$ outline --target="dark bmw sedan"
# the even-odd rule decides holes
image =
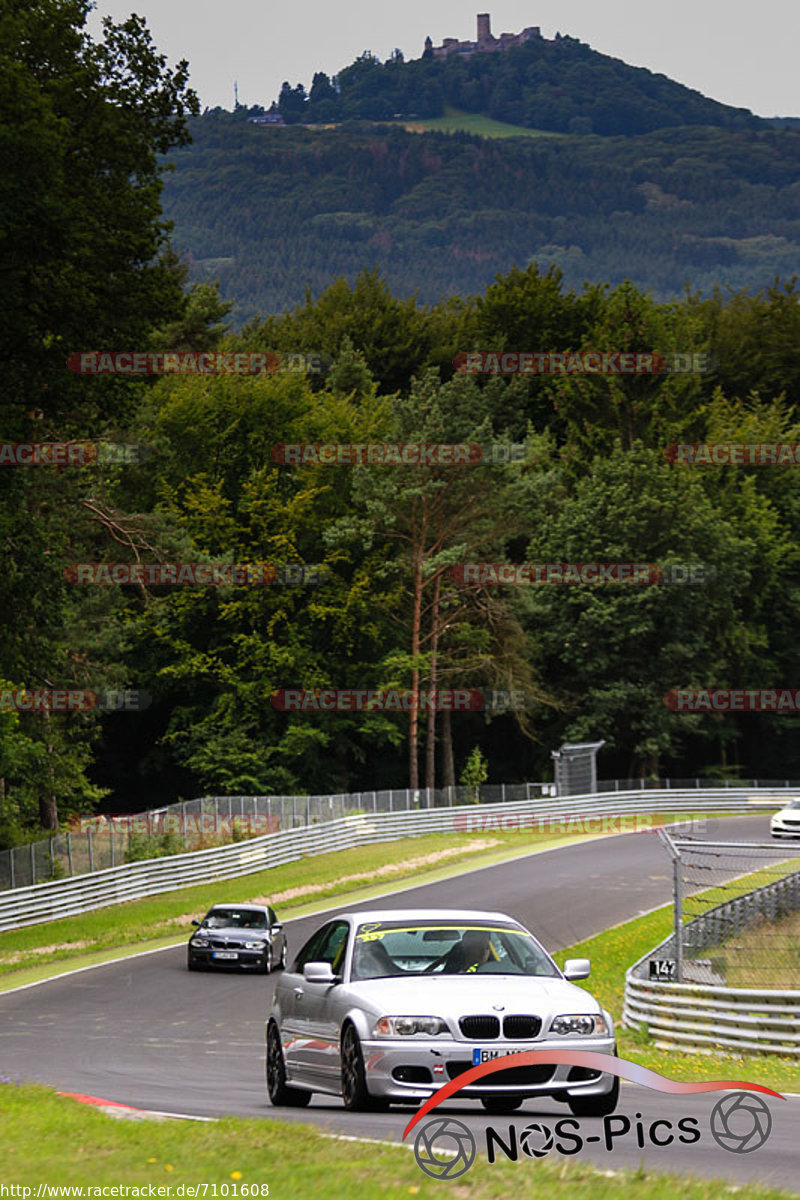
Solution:
[[[268,973],[275,968],[285,968],[287,955],[287,944],[285,932],[273,909],[267,906],[219,904],[213,907],[201,921],[192,921],[197,928],[188,942],[188,970],[198,970],[207,967],[249,967]]]

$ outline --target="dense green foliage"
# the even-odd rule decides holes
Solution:
[[[796,716],[757,714],[684,715],[662,700],[673,687],[796,687],[800,497],[797,467],[676,467],[663,454],[673,441],[798,442],[800,299],[793,281],[732,293],[707,288],[718,269],[685,261],[686,275],[708,289],[667,303],[621,277],[661,249],[714,242],[794,238],[798,134],[779,131],[671,131],[616,143],[591,138],[515,145],[380,131],[259,130],[211,118],[195,123],[196,147],[179,151],[169,209],[182,209],[181,238],[238,258],[251,311],[271,275],[284,274],[267,304],[234,334],[226,330],[227,305],[208,282],[183,291],[184,272],[168,245],[159,203],[158,157],[185,139],[184,116],[196,107],[181,65],[170,75],[138,19],[107,29],[105,51],[82,39],[83,1],[3,9],[3,103],[11,114],[25,92],[27,134],[10,118],[2,135],[20,167],[4,179],[7,372],[0,441],[118,440],[148,445],[154,454],[139,464],[0,468],[0,685],[141,688],[154,698],[143,713],[0,714],[0,837],[6,844],[100,800],[128,811],[201,793],[327,792],[475,780],[486,762],[489,782],[543,778],[560,740],[604,737],[603,775],[742,773],[751,777],[797,777]],[[453,372],[459,351],[502,349],[709,352],[717,366],[704,375],[480,378]],[[640,588],[459,588],[449,568],[462,562],[527,560],[704,563],[701,585]],[[524,691],[529,709],[503,715],[281,712],[269,700],[279,688],[420,686]],[[73,350],[213,349],[320,355],[326,370],[249,376],[77,377],[64,368]],[[76,587],[67,582],[70,563],[115,562],[324,563],[318,586]],[[271,452],[277,442],[526,442],[524,458],[463,467],[278,465]],[[617,230],[617,259],[590,287],[531,262],[488,280],[489,258],[526,234],[531,248],[579,223]],[[401,268],[451,296],[427,305],[390,282]],[[274,315],[313,264],[320,294]],[[396,235],[404,252],[384,277],[368,268]],[[66,80],[77,77],[93,100],[91,122]],[[465,289],[455,265],[472,262],[480,285]],[[222,216],[229,223],[211,248],[207,229]],[[249,261],[242,248],[262,244],[265,257]],[[47,22],[63,21],[54,49]]]
[[[452,55],[443,61],[424,56],[407,62],[398,50],[384,63],[367,51],[331,80],[322,72],[315,73],[310,89],[285,83],[274,107],[290,122],[333,122],[351,119],[385,120],[395,117],[439,117],[448,105],[525,127],[561,132],[594,133],[603,136],[642,134],[667,127],[706,125],[734,128],[755,127],[761,122],[747,110],[728,107],[666,77],[600,53],[572,37],[552,41],[537,37],[499,54]]]
[[[431,303],[443,296],[481,291],[501,272],[533,262],[559,265],[568,286],[578,290],[586,278],[619,283],[627,278],[663,299],[681,294],[687,282],[709,294],[715,283],[756,289],[796,270],[800,240],[800,131],[698,128],[672,129],[632,138],[565,137],[488,140],[464,134],[415,134],[396,127],[348,127],[326,131],[297,128],[263,128],[209,114],[191,122],[193,144],[169,156],[177,166],[164,185],[165,212],[175,224],[175,246],[190,258],[194,279],[219,279],[223,296],[236,301],[236,323],[260,313],[279,311],[302,300],[307,288],[318,294],[338,274],[353,281],[362,266],[379,268],[395,292]]]

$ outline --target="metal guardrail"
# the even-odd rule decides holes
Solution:
[[[553,782],[520,783],[432,789],[391,789],[337,795],[213,796],[182,802],[136,814],[87,817],[79,825],[45,839],[0,851],[0,891],[97,871],[151,856],[146,852],[151,838],[169,839],[169,845],[160,852],[173,854],[211,848],[222,843],[331,820],[360,812],[399,812],[470,804],[491,805],[545,798],[567,797]],[[596,794],[653,791],[701,790],[706,793],[779,788],[784,795],[792,787],[800,788],[800,781],[729,781],[696,778],[683,780],[618,779],[597,781]]]
[[[720,982],[676,982],[646,979],[650,960],[682,960],[686,974],[696,953],[720,945],[731,932],[740,933],[765,918],[770,922],[800,910],[800,872],[795,872],[717,905],[681,927],[681,952],[677,946],[675,932],[626,971],[623,1025],[632,1028],[646,1027],[659,1048],[710,1053],[716,1050],[758,1051],[800,1058],[800,990],[726,987]]]
[[[619,793],[554,800],[527,800],[495,806],[489,812],[472,805],[393,813],[363,812],[296,829],[284,830],[225,846],[109,868],[86,875],[43,883],[0,893],[0,930],[40,923],[118,903],[193,885],[239,877],[309,856],[371,843],[401,839],[436,832],[467,832],[487,829],[545,828],[554,831],[575,832],[569,822],[582,821],[589,832],[588,822],[625,815],[668,812],[758,811],[758,806],[778,808],[789,794],[748,792],[733,798],[725,789],[704,792],[702,798],[692,789]],[[626,831],[612,825],[607,832]]]
[[[623,1026],[637,1028],[646,1025],[658,1048],[709,1053],[715,1050],[756,1051],[800,1058],[800,990],[789,991],[715,987],[708,985],[671,983],[638,979],[628,972],[626,976]],[[660,947],[651,953],[659,957]]]

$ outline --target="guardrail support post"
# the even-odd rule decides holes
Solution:
[[[31,878],[32,884],[35,884],[36,880],[35,873],[35,856],[34,843],[30,842],[30,856]]]
[[[89,866],[89,871],[94,872],[94,865],[93,846],[92,831],[90,827],[87,831]]]
[[[71,842],[71,835],[69,830],[66,835],[69,872],[70,876],[73,876],[73,864]]]

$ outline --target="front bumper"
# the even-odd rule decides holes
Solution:
[[[266,950],[265,946],[255,949],[236,948],[230,951],[221,951],[212,947],[202,948],[196,948],[190,944],[188,948],[188,954],[192,961],[202,966],[227,968],[248,967],[263,967]],[[227,958],[213,957],[221,953],[236,954],[236,958]]]
[[[520,1043],[498,1041],[491,1044],[451,1040],[440,1038],[421,1041],[415,1038],[401,1039],[375,1039],[363,1041],[362,1046],[369,1092],[374,1096],[395,1099],[424,1099],[474,1065],[473,1057],[476,1050],[489,1052],[502,1059],[507,1053],[529,1050],[588,1050],[613,1056],[615,1052],[614,1037],[600,1037],[543,1039]],[[566,1065],[517,1066],[488,1076],[476,1083],[465,1086],[458,1094],[464,1098],[477,1099],[499,1095],[524,1097],[581,1095],[598,1096],[607,1094],[613,1087],[615,1077]]]
[[[800,824],[785,824],[782,822],[776,822],[771,825],[771,833],[772,837],[800,838]]]

